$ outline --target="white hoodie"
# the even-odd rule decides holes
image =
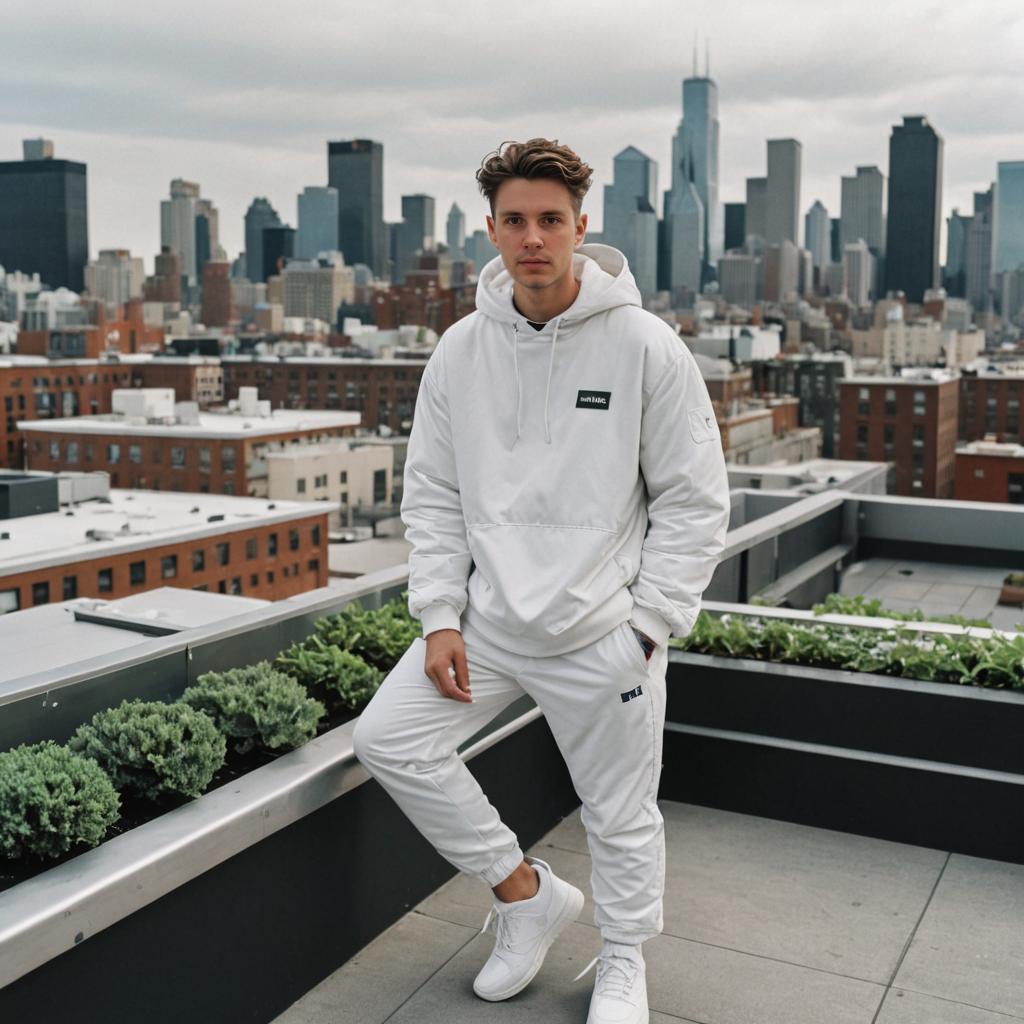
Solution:
[[[659,644],[690,631],[724,543],[730,507],[726,470],[714,413],[695,359],[670,327],[640,306],[640,296],[623,254],[609,246],[583,244],[574,255],[574,272],[582,285],[573,304],[538,333],[512,305],[512,279],[498,256],[483,269],[476,292],[477,311],[447,329],[425,368],[419,390],[405,468],[401,511],[410,543],[409,606],[427,634],[441,628],[459,629],[463,612],[474,627],[502,648],[528,656],[556,655],[588,645],[628,619]]]

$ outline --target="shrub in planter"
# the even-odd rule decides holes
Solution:
[[[258,746],[268,750],[290,750],[305,743],[316,734],[317,724],[327,711],[322,703],[309,697],[304,687],[283,672],[275,670],[266,660],[250,666],[200,675],[194,685],[185,690],[180,701],[210,716],[238,754],[245,754]]]
[[[95,760],[109,775],[119,790],[151,799],[167,795],[199,796],[223,764],[226,751],[225,738],[208,715],[185,704],[125,700],[118,707],[97,713],[90,722],[80,726],[68,744],[71,749]]]
[[[976,626],[991,629],[991,623],[985,619],[973,619],[953,614],[927,615],[918,609],[913,611],[898,611],[886,608],[878,598],[870,598],[858,595],[850,596],[834,593],[827,596],[824,602],[813,607],[814,615],[833,614],[855,616],[880,617],[903,621],[926,621],[950,623],[965,626]]]
[[[332,706],[356,710],[367,704],[380,685],[385,674],[353,652],[327,642],[315,634],[278,655],[274,663],[275,667],[293,676]]]
[[[390,601],[377,610],[367,610],[357,601],[351,603],[339,613],[318,620],[315,627],[317,636],[326,644],[352,651],[374,667],[386,671],[390,670],[414,640],[422,635],[421,624],[409,614],[405,594],[401,598]]]
[[[119,816],[120,800],[114,785],[97,763],[51,741],[25,745],[0,753],[0,856],[7,858],[33,857],[41,859],[55,858],[82,844],[89,847],[98,845],[107,829]]]

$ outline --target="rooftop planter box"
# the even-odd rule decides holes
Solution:
[[[998,600],[1001,605],[1024,606],[1024,573],[1009,573],[1003,582]]]

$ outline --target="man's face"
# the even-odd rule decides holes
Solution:
[[[498,249],[505,267],[518,285],[528,289],[542,289],[564,285],[572,273],[572,257],[576,247],[583,242],[588,218],[582,213],[577,219],[568,188],[556,180],[512,178],[500,186],[495,197],[494,215],[487,217],[489,237]]]

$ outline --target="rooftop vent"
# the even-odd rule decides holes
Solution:
[[[207,522],[217,522],[222,521],[226,518],[224,514],[212,514],[207,517]]]
[[[91,528],[87,530],[85,535],[87,540],[98,541],[113,540],[116,535],[113,531],[95,528]]]

